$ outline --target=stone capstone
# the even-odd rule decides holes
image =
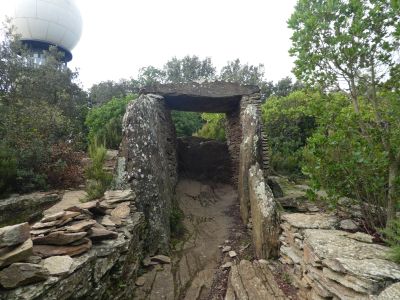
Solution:
[[[8,289],[26,285],[33,283],[35,283],[46,280],[49,276],[49,272],[40,265],[25,263],[15,263],[7,268],[0,271],[0,283],[3,287]]]
[[[21,224],[14,225],[1,228],[0,229],[0,248],[5,247],[14,246],[22,243],[26,241],[26,240],[30,238],[30,227],[28,223],[23,223]]]

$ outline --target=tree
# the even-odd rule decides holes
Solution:
[[[387,101],[380,89],[396,66],[396,57],[394,53],[399,45],[400,19],[398,15],[399,10],[394,1],[382,0],[355,0],[347,1],[331,0],[327,1],[317,0],[299,0],[296,6],[295,11],[288,22],[289,28],[293,29],[291,55],[296,58],[294,72],[299,79],[308,84],[317,85],[326,91],[333,89],[345,92],[352,106],[359,129],[361,138],[371,144],[377,135],[381,145],[386,153],[388,162],[387,177],[387,218],[388,224],[395,216],[395,207],[399,197],[399,190],[396,184],[399,180],[400,148],[398,137],[400,125],[398,115],[390,118],[388,112],[398,110],[395,106],[384,107],[394,102]],[[370,110],[374,118],[365,120],[362,116]]]
[[[301,83],[297,81],[293,83],[291,78],[289,77],[285,77],[278,81],[276,85],[273,88],[273,95],[280,97],[285,97],[289,95],[291,93],[298,90],[301,90],[303,87]]]
[[[89,91],[90,95],[91,105],[96,106],[101,105],[109,101],[114,98],[123,98],[130,94],[137,94],[139,90],[138,83],[137,81],[131,79],[131,80],[122,79],[118,82],[112,81],[110,80],[101,82],[92,86]]]
[[[211,59],[207,57],[203,61],[196,56],[185,56],[184,58],[178,59],[175,57],[168,61],[164,66],[164,71],[166,76],[165,81],[168,83],[175,83],[195,81],[211,81],[215,79],[216,69],[213,65]]]

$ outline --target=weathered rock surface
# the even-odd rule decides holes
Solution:
[[[255,250],[257,257],[266,259],[272,257],[277,257],[279,250],[279,221],[280,223],[277,207],[271,190],[265,183],[263,175],[263,171],[259,167],[257,163],[256,165],[251,167],[249,174],[249,191],[251,208],[252,224],[252,233]]]
[[[0,226],[11,225],[20,223],[32,220],[38,218],[42,215],[44,209],[50,205],[60,201],[61,197],[55,193],[42,193],[39,192],[30,194],[23,195],[13,196],[9,198],[0,200]]]
[[[400,282],[393,284],[388,287],[381,292],[378,297],[377,297],[374,299],[381,300],[389,300],[400,299]]]
[[[57,276],[61,276],[67,274],[68,274],[71,269],[73,263],[73,259],[69,256],[53,256],[43,260],[43,267],[49,271],[50,275]]]
[[[157,95],[142,95],[128,106],[123,121],[123,138],[121,146],[121,154],[125,159],[124,173],[125,177],[124,181],[136,192],[136,205],[139,211],[144,213],[149,226],[149,233],[146,240],[151,254],[168,251],[170,231],[169,219],[177,178],[177,163],[175,130],[172,122],[171,115],[162,97]]]
[[[4,247],[13,246],[20,244],[24,242],[28,239],[30,238],[30,227],[28,223],[23,223],[21,224],[14,225],[1,228],[0,229],[0,248]]]
[[[358,225],[352,220],[350,219],[347,219],[340,221],[340,226],[339,224],[340,229],[344,230],[353,231],[354,231],[358,229]]]
[[[100,241],[106,239],[115,239],[118,237],[118,233],[116,232],[105,229],[92,227],[89,232],[89,233],[88,237],[93,241]]]
[[[23,263],[15,263],[10,266],[4,270],[0,271],[0,284],[5,288],[14,288],[18,286],[29,285],[27,284],[35,283],[46,280],[49,276],[49,272],[41,266],[33,264]]]
[[[266,263],[257,261],[251,262],[243,259],[238,265],[233,265],[230,272],[228,284],[228,289],[224,300],[253,300],[276,299],[287,299],[276,283],[271,272]]]
[[[171,262],[171,258],[167,256],[163,255],[158,255],[150,258],[151,261],[163,264],[170,264]]]
[[[111,215],[113,217],[124,219],[125,218],[130,214],[130,208],[128,203],[123,203],[119,204],[112,210]]]
[[[372,237],[360,232],[352,233],[332,229],[338,224],[336,218],[326,214],[286,214],[281,217],[284,222],[281,225],[283,232],[280,238],[281,244],[281,262],[290,266],[293,281],[299,289],[299,299],[371,299],[385,288],[388,283],[400,281],[400,265],[387,260],[388,248],[381,245],[372,243]]]
[[[33,244],[31,239],[29,239],[25,241],[25,242],[18,246],[14,247],[8,247],[0,249],[0,267],[8,266],[9,265],[13,263],[20,262],[26,259],[32,255],[33,254],[32,249],[33,251]]]

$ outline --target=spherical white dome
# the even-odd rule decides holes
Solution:
[[[34,41],[52,44],[60,47],[70,52],[76,45],[80,38],[82,30],[82,20],[80,12],[76,5],[74,0],[17,0],[15,6],[15,12],[13,22],[16,28],[16,33],[22,36],[22,41]]]

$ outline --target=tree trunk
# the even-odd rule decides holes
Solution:
[[[387,213],[387,221],[386,226],[388,226],[389,222],[395,219],[396,217],[396,206],[398,199],[398,187],[396,187],[396,180],[399,175],[399,162],[396,158],[392,157],[390,160],[389,171],[389,187],[388,192]]]

